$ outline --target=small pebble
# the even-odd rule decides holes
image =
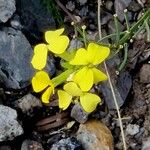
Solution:
[[[138,129],[140,128],[139,125],[133,124],[128,124],[126,128],[126,132],[128,135],[132,135],[132,136],[138,133],[139,133],[140,130]]]

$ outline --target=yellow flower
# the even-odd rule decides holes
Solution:
[[[108,56],[110,52],[110,49],[107,47],[101,46],[95,43],[90,43],[87,48],[87,50],[83,48],[81,48],[77,51],[75,56],[73,60],[70,61],[70,64],[73,65],[78,65],[83,66],[82,68],[77,71],[73,77],[73,81],[78,84],[82,91],[89,91],[93,85],[94,84],[107,79],[107,76],[102,72],[96,68],[96,66],[106,59]]]
[[[45,37],[46,41],[48,44],[47,46],[49,50],[56,54],[61,54],[65,51],[69,44],[69,38],[67,36],[63,35],[60,35],[64,32],[64,28],[59,29],[54,31],[48,31],[45,33]]]
[[[36,73],[32,79],[32,86],[34,91],[37,92],[37,93],[42,91],[45,90],[43,94],[42,95],[42,102],[45,103],[49,103],[49,100],[51,95],[54,91],[54,86],[47,73],[43,71],[40,71]]]
[[[69,38],[67,36],[63,35],[60,35],[63,33],[64,29],[63,27],[62,29],[60,29],[53,31],[47,31],[45,34],[45,38],[48,44],[47,45],[43,43],[41,44],[36,45],[34,48],[34,55],[31,62],[34,68],[38,70],[42,70],[46,65],[47,60],[48,50],[49,50],[54,53],[57,54],[61,54],[65,51],[69,44]]]
[[[63,110],[67,109],[72,101],[73,97],[79,97],[80,101],[80,103],[83,108],[86,112],[91,112],[95,110],[98,103],[102,102],[101,101],[100,97],[94,94],[82,92],[82,90],[78,87],[76,83],[72,82],[68,82],[70,83],[65,84],[63,88],[65,90],[58,90],[59,104],[59,108],[63,109]]]

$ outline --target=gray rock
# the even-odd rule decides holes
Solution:
[[[79,142],[74,138],[65,138],[67,139],[62,139],[56,143],[53,144],[50,150],[76,150],[79,149],[77,150],[82,150],[82,148]]]
[[[11,150],[11,148],[9,146],[5,145],[1,146],[0,145],[0,150]]]
[[[0,83],[4,84],[6,88],[19,89],[25,87],[29,84],[34,72],[34,70],[31,65],[31,60],[33,53],[32,49],[29,43],[23,34],[19,31],[15,30],[11,28],[5,28],[0,31],[0,75]]]
[[[78,104],[75,104],[72,109],[71,112],[71,117],[73,118],[80,123],[85,123],[87,121],[89,114],[90,113],[85,112],[82,107]]]
[[[129,6],[128,9],[130,11],[136,12],[140,10],[141,8],[142,10],[142,6],[138,3],[136,1],[132,1]]]
[[[14,15],[10,21],[11,26],[16,29],[21,30],[22,28],[22,26],[20,21],[20,17],[18,15]]]
[[[72,39],[70,42],[70,44],[68,50],[70,52],[74,50],[76,50],[82,47],[83,47],[83,43],[79,40],[75,39]]]
[[[6,106],[0,105],[0,115],[1,113],[0,122],[0,141],[12,140],[16,137],[22,134],[23,134],[23,129],[19,123],[18,124],[17,118],[17,114],[15,110],[10,108]]]
[[[126,9],[129,5],[131,1],[132,0],[115,0],[114,6],[115,8],[116,14],[117,14],[120,21],[123,21],[124,19],[124,9]]]
[[[142,150],[149,150],[150,146],[150,137],[148,137],[146,141],[143,141],[143,143]]]
[[[3,22],[4,23],[8,21],[8,19],[10,19],[13,14],[16,10],[15,4],[15,0],[0,0],[0,22]]]
[[[150,83],[150,64],[144,64],[140,70],[140,82],[145,83]]]
[[[138,133],[139,133],[140,129],[139,125],[133,124],[128,124],[126,128],[126,134],[128,135],[132,135],[132,136]]]
[[[44,32],[49,29],[54,28],[55,28],[55,22],[53,17],[50,11],[48,11],[46,3],[44,7],[43,0],[17,0],[18,8],[19,9],[21,18],[22,24],[27,31],[33,33],[33,34],[37,34],[37,32]]]
[[[23,113],[27,113],[30,112],[31,113],[32,112],[34,108],[41,107],[42,107],[42,105],[41,100],[37,98],[31,94],[28,94],[26,95],[20,99],[18,101],[17,99],[16,106],[21,109]]]
[[[124,103],[127,97],[132,85],[132,79],[130,73],[128,71],[124,71],[120,72],[119,76],[116,75],[115,71],[114,67],[115,69],[116,64],[119,64],[120,60],[118,58],[114,57],[114,58],[109,60],[108,63],[109,72],[111,77],[112,85],[113,83],[114,90],[119,107],[121,107]],[[109,82],[108,81],[104,81],[101,85],[100,83],[100,91],[102,91],[105,101],[109,109],[116,109],[116,107],[113,99],[111,90],[109,84]]]
[[[75,8],[75,3],[71,1],[68,1],[66,5],[66,8],[71,11],[73,11]]]
[[[110,0],[106,1],[106,5],[105,3],[107,9],[111,11],[113,6],[113,2]]]
[[[82,5],[83,5],[87,3],[87,0],[78,0],[81,6]]]
[[[89,11],[88,6],[84,6],[84,8],[83,6],[79,13],[80,16],[83,17],[87,16],[87,15]]]
[[[26,140],[22,143],[21,150],[44,150],[44,149],[41,143],[34,141],[28,140]]]

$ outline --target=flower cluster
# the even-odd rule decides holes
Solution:
[[[98,65],[102,62],[109,56],[110,50],[108,47],[102,46],[92,42],[88,44],[87,49],[83,48],[79,48],[73,56],[71,60],[67,59],[70,54],[66,50],[69,44],[69,39],[66,35],[62,35],[64,28],[53,31],[47,31],[45,34],[45,39],[47,44],[42,43],[35,46],[34,51],[34,55],[31,62],[34,68],[38,70],[32,79],[32,84],[34,92],[42,92],[43,90],[42,99],[41,97],[43,103],[49,103],[50,96],[54,93],[54,88],[58,85],[65,83],[62,90],[58,89],[59,108],[64,110],[68,108],[71,102],[79,102],[83,108],[87,112],[91,112],[95,110],[97,106],[97,104],[101,102],[101,100],[99,96],[95,94],[89,92],[93,85],[107,79],[106,75],[98,69]],[[62,55],[64,60],[68,60],[68,65],[72,66],[70,70],[69,69],[52,79],[50,79],[49,75],[43,70],[47,62],[48,50],[56,55],[61,57]],[[71,79],[67,80],[71,75]]]

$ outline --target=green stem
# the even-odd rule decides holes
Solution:
[[[116,14],[114,14],[114,19],[116,31],[116,42],[117,44],[120,38],[119,26],[118,22],[118,18]]]
[[[87,48],[87,39],[86,41],[87,37],[86,39],[86,33],[84,28],[83,30],[83,37],[85,48]]]
[[[149,18],[147,18],[144,23],[145,23],[145,27],[147,32],[147,42],[150,42],[150,28],[148,24],[148,22]]]
[[[129,19],[128,18],[127,9],[124,10],[124,15],[127,28],[127,31],[130,32]]]
[[[108,39],[114,36],[116,36],[116,33],[112,34],[110,34],[102,38],[100,39],[102,40],[98,40],[98,42],[96,43],[98,43],[106,39]],[[120,35],[123,35],[127,32],[123,31],[125,32],[120,32]]]
[[[55,87],[63,83],[69,76],[71,74],[74,72],[74,69],[71,69],[67,70],[62,73],[56,77],[52,79],[52,81]]]
[[[128,53],[128,47],[126,42],[124,45],[124,57],[123,61],[119,66],[118,71],[120,72],[124,67],[127,61]]]
[[[127,32],[119,41],[117,45],[118,46],[124,44],[129,38],[133,36],[135,31],[137,30],[140,25],[142,25],[142,24],[145,20],[146,18],[150,16],[150,7],[139,20],[130,28],[130,32]]]

